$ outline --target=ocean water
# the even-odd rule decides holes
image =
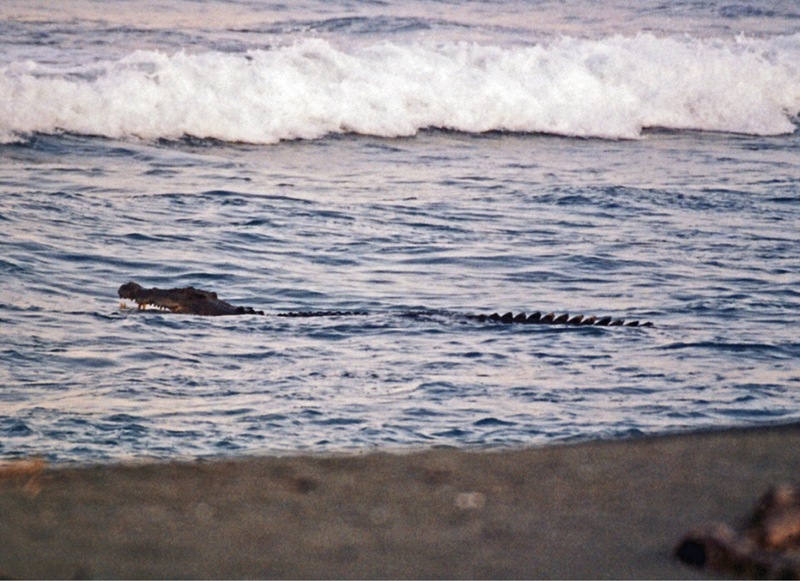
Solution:
[[[800,7],[794,1],[443,1],[76,0],[68,3],[6,0],[0,6],[0,458],[39,455],[56,462],[457,446],[530,446],[578,439],[627,437],[708,428],[800,420]],[[221,298],[274,313],[297,310],[369,310],[369,316],[296,319],[250,316],[210,318],[122,309],[115,290],[129,280],[156,287],[195,286],[217,291]],[[649,329],[480,324],[457,315],[512,311],[607,315],[653,321]],[[408,310],[431,312],[430,316],[405,317]]]

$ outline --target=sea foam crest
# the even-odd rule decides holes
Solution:
[[[389,137],[412,135],[424,128],[445,128],[464,132],[507,131],[608,138],[636,138],[645,127],[704,130],[767,135],[793,132],[800,107],[800,35],[762,39],[700,39],[643,35],[595,40],[565,38],[534,46],[495,46],[465,43],[433,44],[394,44],[389,42],[344,49],[322,39],[304,40],[290,46],[235,54],[216,52],[167,54],[140,50],[122,59],[63,70],[28,61],[0,67],[0,141],[12,141],[32,132],[65,132],[121,138],[176,139],[186,136],[252,143],[272,143],[288,139],[311,139],[334,133],[348,132]]]

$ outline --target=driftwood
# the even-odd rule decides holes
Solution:
[[[800,484],[792,485],[782,485],[772,489],[763,496],[744,526],[737,530],[725,524],[708,524],[690,531],[675,548],[675,556],[686,564],[710,570],[723,575],[734,575],[756,579],[800,579]]]

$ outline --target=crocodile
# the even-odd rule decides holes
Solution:
[[[300,318],[309,317],[363,316],[370,314],[363,311],[293,311],[268,314],[250,307],[234,305],[219,298],[216,292],[194,288],[193,286],[171,289],[145,288],[134,282],[128,282],[119,287],[118,294],[121,299],[129,299],[137,303],[139,311],[150,307],[169,312],[205,316],[254,315]],[[469,320],[507,324],[527,324],[616,327],[654,327],[652,322],[628,321],[620,318],[562,314],[549,313],[545,314],[538,311],[531,314],[508,312],[502,315],[496,312],[491,314],[468,314],[460,315]],[[403,313],[409,316],[417,316],[424,313],[416,312]]]

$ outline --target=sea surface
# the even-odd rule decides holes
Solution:
[[[245,0],[4,0],[0,6],[0,458],[40,456],[57,463],[305,452],[404,450],[436,446],[510,447],[800,420],[800,5],[793,0],[556,0],[267,1]],[[131,279],[147,287],[195,286],[271,314],[299,310],[370,311],[366,316],[291,319],[271,316],[203,317],[138,310],[118,299],[117,287]],[[654,328],[605,328],[477,323],[460,314],[538,310],[650,320]]]

